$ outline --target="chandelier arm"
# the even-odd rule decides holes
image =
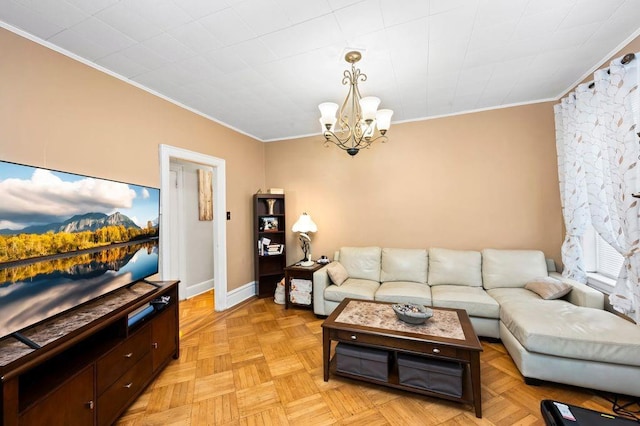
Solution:
[[[384,143],[388,141],[388,137],[383,135],[380,135],[374,138],[370,138],[367,142],[367,145],[369,145],[376,141],[380,140],[381,143]]]
[[[347,128],[351,129],[349,122],[349,118],[347,115],[349,99],[353,99],[353,85],[350,85],[349,91],[339,111],[339,116],[340,124],[343,129]]]
[[[330,142],[338,146],[346,148],[358,148],[367,147],[373,143],[377,141],[384,143],[388,141],[388,137],[383,135],[379,135],[374,138],[362,138],[358,139],[346,137],[347,138],[342,139],[332,132],[327,131],[325,134],[325,142]],[[352,139],[352,144],[348,145],[345,143]]]
[[[350,133],[343,139],[341,138],[333,132],[329,131],[326,131],[324,135],[325,137],[325,142],[330,142],[344,149],[352,148],[353,147],[345,143],[352,139],[351,137],[351,133]]]
[[[352,72],[353,78],[351,82],[351,86],[353,107],[352,111],[353,113],[353,123],[354,127],[359,127],[358,125],[362,118],[362,114],[360,104],[361,95],[359,90],[358,83],[358,79],[362,82],[367,80],[366,74],[361,73],[360,69],[356,68],[354,63],[352,63]]]
[[[346,70],[343,72],[343,76],[342,83],[344,85],[351,84],[352,80],[353,82],[352,72],[348,70]]]

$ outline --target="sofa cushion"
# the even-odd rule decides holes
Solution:
[[[380,282],[381,252],[381,248],[377,247],[342,247],[339,252],[339,261],[346,269],[350,278],[361,279]]]
[[[483,285],[485,289],[509,287],[524,287],[527,282],[535,278],[548,275],[546,261],[543,252],[536,250],[508,250],[486,249],[482,251],[482,273]]]
[[[329,301],[340,302],[345,298],[352,298],[370,300],[374,300],[375,291],[379,288],[380,283],[376,281],[367,280],[352,278],[348,278],[341,286],[331,285],[324,290],[324,298]]]
[[[349,278],[347,270],[344,267],[340,262],[332,262],[326,266],[326,270],[329,277],[333,283],[338,286],[342,285],[347,278]]]
[[[528,281],[525,286],[525,289],[532,291],[539,295],[543,299],[548,300],[557,299],[567,294],[572,290],[572,286],[550,277],[541,277]]]
[[[520,302],[537,301],[541,300],[540,296],[533,292],[522,287],[523,288],[498,288],[486,290],[491,297],[497,301],[500,306],[513,302]]]
[[[486,291],[480,287],[468,287],[457,285],[438,285],[431,288],[433,304],[434,307],[456,308],[466,310],[469,316],[498,319],[500,314],[500,306],[495,299],[488,295]]]
[[[426,249],[410,249],[388,248],[383,248],[381,256],[381,266],[380,279],[382,282],[401,281],[414,282],[427,284],[428,253]]]
[[[441,285],[457,285],[482,287],[481,256],[480,252],[475,251],[455,250],[439,248],[429,248],[429,259],[428,282],[430,286]]]
[[[576,359],[628,365],[640,366],[640,331],[637,326],[607,311],[596,309],[576,306],[564,300],[546,300],[538,299],[538,301],[512,302],[502,305],[500,315],[502,323],[524,348],[531,352]]]
[[[397,281],[383,282],[375,293],[375,300],[380,301],[396,303],[414,303],[427,306],[431,306],[432,303],[431,290],[429,286],[417,282]]]

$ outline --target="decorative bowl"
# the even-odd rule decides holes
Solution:
[[[397,317],[404,322],[415,325],[422,324],[427,320],[433,316],[433,312],[431,309],[421,305],[410,303],[400,303],[398,304],[393,304],[392,307]]]

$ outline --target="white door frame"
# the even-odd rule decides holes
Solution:
[[[159,144],[161,193],[160,206],[160,272],[162,280],[179,279],[179,276],[171,276],[170,263],[168,259],[169,252],[162,249],[172,244],[169,231],[170,199],[169,189],[170,181],[170,164],[172,158],[202,164],[213,168],[213,193],[214,207],[213,250],[215,301],[214,305],[216,311],[224,311],[227,307],[227,263],[226,240],[226,175],[225,160],[199,153],[167,145]]]
[[[175,200],[171,200],[169,206],[169,211],[174,217],[169,216],[170,230],[169,240],[171,244],[168,251],[167,256],[175,256],[168,259],[165,256],[165,260],[170,263],[169,268],[170,276],[180,278],[181,281],[178,287],[180,300],[187,299],[186,279],[186,271],[184,251],[184,236],[183,209],[184,205],[183,182],[183,167],[182,163],[172,161],[170,165],[170,173],[176,173],[176,186],[174,187],[172,182],[169,192],[171,197],[175,190]],[[177,250],[178,254],[175,254]]]

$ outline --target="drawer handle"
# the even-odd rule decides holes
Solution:
[[[357,340],[357,336],[355,335],[351,335],[351,339],[353,340]]]
[[[125,385],[124,384],[124,388],[130,389],[132,387],[133,383],[131,382],[129,383]]]
[[[86,407],[91,410],[95,409],[94,408],[94,402],[95,401],[91,400],[86,403]]]
[[[152,346],[154,349],[158,349],[158,344],[159,343],[155,342],[153,344],[152,342]]]
[[[436,348],[433,348],[432,352],[437,354],[440,353],[440,349]]]
[[[133,352],[131,352],[126,354],[123,356],[126,358],[131,358],[133,356]]]

